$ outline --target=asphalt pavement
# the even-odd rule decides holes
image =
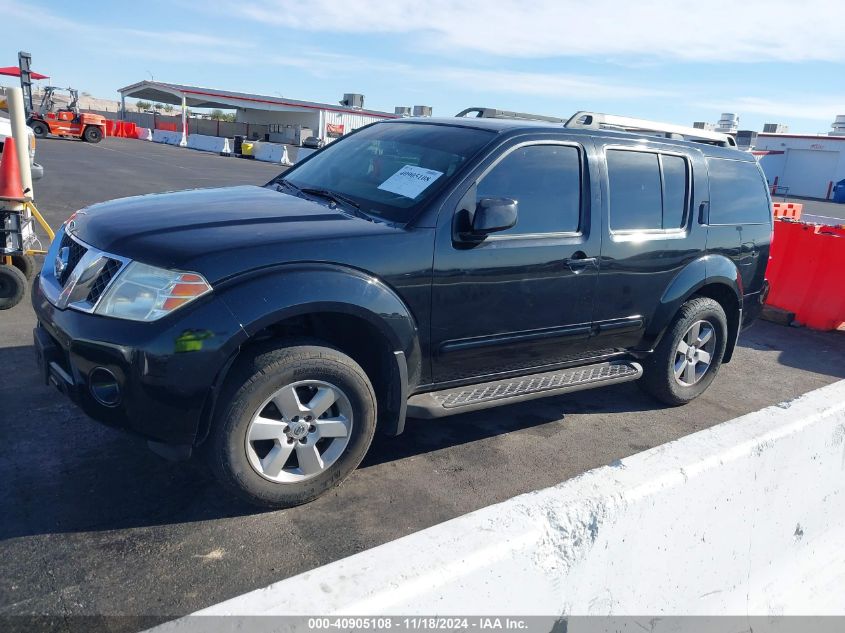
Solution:
[[[744,334],[734,357],[703,396],[683,408],[667,408],[646,397],[631,383],[433,421],[410,420],[402,437],[377,439],[363,465],[340,487],[308,505],[284,511],[257,511],[222,493],[198,462],[166,463],[148,451],[144,442],[89,420],[56,391],[39,383],[30,336],[36,319],[27,303],[0,314],[0,609],[0,630],[132,631],[167,620],[516,495],[548,486],[640,451],[845,378],[845,333],[823,333],[760,322]],[[107,139],[98,146],[49,138],[38,143],[38,158],[47,174],[36,186],[38,207],[56,224],[83,205],[120,196],[197,187],[265,182],[281,170],[270,165],[133,140]]]

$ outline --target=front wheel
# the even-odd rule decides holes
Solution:
[[[642,389],[662,402],[672,405],[684,404],[696,398],[708,388],[716,376],[726,349],[728,328],[725,312],[719,303],[707,297],[696,297],[684,303],[671,325],[652,354],[643,364],[644,374],[638,382]]]
[[[267,507],[292,507],[312,500],[343,481],[361,462],[373,438],[376,421],[376,400],[372,386],[365,372],[354,360],[337,350],[317,344],[305,344],[258,352],[238,362],[222,394],[205,452],[211,468],[221,482],[250,503]]]
[[[23,273],[27,280],[31,280],[35,273],[37,266],[35,259],[32,255],[22,254],[17,255],[12,255],[12,265]]]
[[[45,123],[38,121],[33,121],[30,125],[33,131],[34,136],[38,138],[44,138],[49,134],[49,129]]]
[[[85,128],[83,134],[83,138],[86,142],[93,143],[97,143],[101,141],[103,137],[103,134],[100,128],[95,126],[89,126]]]
[[[10,309],[19,303],[23,298],[25,294],[27,285],[27,279],[23,272],[14,266],[10,265],[0,264],[0,310]]]

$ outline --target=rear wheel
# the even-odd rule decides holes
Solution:
[[[97,143],[101,141],[103,137],[102,131],[99,127],[95,126],[89,126],[85,128],[83,134],[83,138],[86,142],[93,143]]]
[[[35,259],[32,255],[11,255],[13,266],[22,272],[27,280],[31,280],[36,270],[37,266]]]
[[[372,440],[376,421],[376,400],[371,383],[361,367],[349,357],[334,349],[317,344],[305,344],[259,352],[240,362],[227,382],[205,450],[210,466],[220,481],[250,503],[270,507],[288,507],[308,502],[343,481],[361,462]]]
[[[697,397],[707,389],[714,379],[721,364],[726,347],[728,327],[724,310],[718,302],[706,297],[696,297],[686,302],[679,311],[672,324],[651,356],[643,363],[644,375],[638,382],[643,390],[665,403],[673,405],[685,404]]]
[[[0,265],[0,310],[10,309],[19,303],[23,299],[27,285],[27,280],[23,272],[14,266],[4,265]]]
[[[48,135],[49,131],[48,127],[45,123],[38,121],[33,121],[30,125],[33,131],[34,136],[38,138],[44,138]]]

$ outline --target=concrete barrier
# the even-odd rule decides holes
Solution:
[[[635,455],[545,490],[522,495],[202,610],[197,614],[266,615],[601,615],[641,617],[644,631],[677,630],[677,621],[663,621],[655,615],[845,615],[845,537],[845,380],[788,401]],[[187,618],[160,626],[161,631],[194,631],[197,623]],[[575,619],[566,630],[583,630],[596,624]]]
[[[223,155],[231,155],[231,145],[228,138],[196,134],[189,134],[187,140],[187,147],[191,149],[214,152]]]
[[[149,141],[153,140],[152,130],[149,128],[136,127],[136,137],[140,140],[144,140]]]
[[[179,146],[182,139],[182,132],[177,132],[157,129],[152,132],[152,141],[155,142]]]
[[[288,154],[288,146],[283,144],[270,143],[266,142],[255,142],[253,148],[252,156],[257,160],[283,165],[290,165],[291,163]]]
[[[293,152],[289,151],[289,155],[291,159],[292,164],[296,164],[308,156],[316,151],[315,149],[296,146],[288,146],[294,148]]]

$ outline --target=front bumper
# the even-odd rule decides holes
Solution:
[[[152,440],[169,444],[194,444],[203,414],[221,371],[247,336],[223,302],[211,295],[156,322],[142,323],[110,318],[69,309],[59,310],[48,302],[40,286],[40,276],[33,281],[32,301],[38,320],[34,333],[36,355],[45,381],[57,387],[91,417],[106,424],[128,430]],[[92,372],[101,367],[114,375],[120,395],[115,404],[107,407],[92,396]]]

